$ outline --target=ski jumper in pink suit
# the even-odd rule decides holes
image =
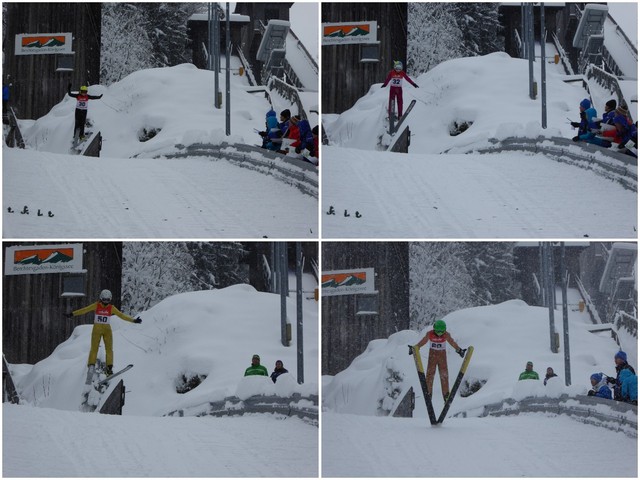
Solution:
[[[431,341],[426,376],[428,394],[432,396],[432,390],[436,367],[438,367],[440,375],[441,385],[443,395],[446,401],[449,394],[448,369],[446,351],[446,343],[449,343],[457,352],[460,348],[447,331],[441,335],[437,335],[434,330],[430,330],[423,339],[416,344],[418,348],[424,346],[427,342]]]
[[[407,80],[410,84],[416,88],[419,88],[403,70],[397,70],[395,69],[390,71],[382,87],[383,88],[387,86],[390,82],[389,103],[388,107],[389,117],[391,117],[392,107],[394,100],[397,99],[398,111],[398,119],[403,115],[403,95],[402,86],[403,80]]]

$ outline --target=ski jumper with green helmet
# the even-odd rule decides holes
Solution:
[[[385,88],[390,83],[388,110],[389,116],[391,118],[393,102],[397,100],[398,110],[398,119],[403,115],[403,99],[402,88],[403,80],[405,80],[416,88],[419,88],[402,69],[403,67],[402,62],[396,61],[394,64],[394,69],[389,72],[384,83],[381,88]]]
[[[113,339],[110,321],[111,316],[115,315],[126,321],[135,322],[135,319],[125,314],[111,304],[111,293],[107,290],[103,290],[100,296],[100,300],[87,306],[72,312],[72,316],[78,316],[86,314],[90,312],[94,312],[94,324],[91,337],[91,346],[87,364],[90,366],[95,364],[100,343],[103,339],[105,346],[107,367],[113,367]]]
[[[419,341],[416,345],[417,349],[423,346],[430,341],[430,345],[426,375],[428,393],[432,396],[432,390],[436,369],[437,368],[439,372],[443,397],[446,399],[449,394],[449,390],[448,371],[446,349],[446,343],[448,343],[457,351],[461,349],[446,330],[446,325],[444,321],[440,320],[435,322],[433,330],[428,331],[424,338]]]
[[[102,98],[102,95],[94,96],[88,94],[88,90],[86,86],[82,86],[77,94],[71,91],[71,83],[68,86],[68,95],[71,97],[76,98],[77,102],[76,104],[75,115],[74,138],[76,137],[76,132],[78,137],[82,138],[86,135],[84,131],[88,110],[88,101]]]

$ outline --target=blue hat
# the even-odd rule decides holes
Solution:
[[[591,375],[590,379],[596,381],[596,383],[600,383],[602,379],[602,373],[595,373]]]
[[[267,112],[266,117],[274,117],[276,116],[276,112],[272,109]]]
[[[619,351],[615,354],[614,359],[620,359],[626,363],[627,361],[627,354],[623,351]]]
[[[586,110],[587,109],[591,107],[591,103],[590,100],[585,98],[580,103],[580,107],[581,107]]]

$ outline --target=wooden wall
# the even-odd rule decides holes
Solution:
[[[48,113],[53,106],[62,100],[67,91],[67,86],[70,81],[75,92],[82,85],[99,84],[100,74],[101,8],[101,3],[25,3],[11,2],[6,4],[6,33],[4,46],[3,85],[12,84],[10,88],[10,105],[15,108],[19,119],[36,119]],[[75,68],[73,72],[56,72],[57,62],[57,55],[14,55],[15,47],[15,35],[23,33],[64,33],[70,31],[73,35],[73,49],[75,53]]]
[[[66,319],[63,314],[96,301],[101,290],[106,288],[112,291],[114,305],[120,306],[121,279],[122,273],[122,242],[84,242],[83,268],[87,270],[86,285],[87,297],[61,298],[61,274],[14,275],[4,276],[3,289],[3,351],[9,363],[25,363],[34,364],[50,355],[57,346],[68,338],[77,325],[94,323],[91,315]],[[3,242],[3,261],[6,260],[6,247],[16,245],[56,244],[60,242],[44,242],[22,243]]]
[[[374,267],[376,275],[376,288],[378,292],[378,315],[356,315],[356,295],[322,297],[322,374],[333,375],[347,368],[354,358],[363,352],[371,340],[385,338],[398,331],[409,329],[409,248],[407,242],[322,242],[322,271]]]
[[[407,20],[407,3],[386,2],[382,3],[335,3],[322,3],[322,23],[331,23],[355,21],[376,21],[378,26],[378,39],[380,43],[380,61],[376,63],[360,63],[360,45],[334,45],[322,47],[322,113],[341,113],[352,107],[359,98],[366,94],[372,84],[384,82],[387,74],[392,69],[394,60],[401,60],[406,66]]]

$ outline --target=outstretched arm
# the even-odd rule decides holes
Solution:
[[[87,97],[92,100],[96,100],[102,98],[103,95],[102,94],[98,96],[90,95]]]
[[[456,351],[460,350],[460,349],[459,345],[455,342],[449,333],[447,331],[447,341]]]
[[[79,309],[72,312],[71,316],[78,316],[83,315],[92,311],[95,311],[97,306],[97,302],[95,302],[85,307]]]
[[[116,315],[123,320],[135,323],[135,319],[126,314],[122,312],[114,306],[112,306],[112,314]]]
[[[385,88],[391,79],[393,71],[390,71],[387,76],[386,79],[381,88]]]
[[[419,87],[415,82],[414,83],[411,79],[406,73],[407,72],[402,72],[404,77],[410,84],[416,88],[420,88]]]

